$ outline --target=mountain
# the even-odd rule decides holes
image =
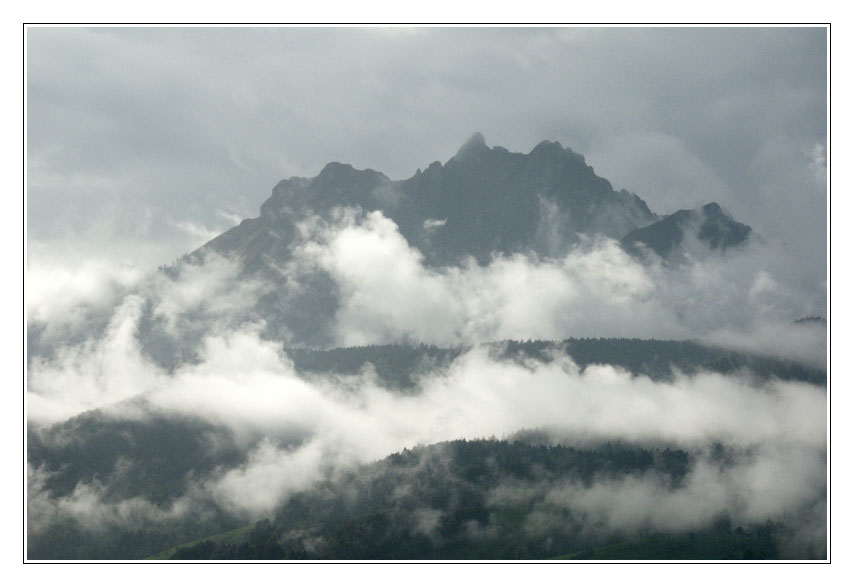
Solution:
[[[358,170],[347,164],[331,161],[314,179],[295,177],[279,182],[261,208],[260,217],[247,220],[210,241],[200,249],[238,256],[250,271],[269,268],[269,264],[286,258],[298,233],[298,222],[315,215],[329,220],[336,208],[355,207],[365,212],[380,211],[394,222],[410,245],[419,249],[428,265],[443,266],[471,256],[484,265],[497,253],[533,253],[547,257],[562,255],[583,236],[601,235],[620,240],[625,248],[634,253],[644,246],[664,258],[689,241],[692,233],[706,249],[723,251],[743,244],[750,236],[752,228],[733,219],[714,202],[694,210],[681,210],[663,217],[653,213],[641,198],[624,190],[615,191],[609,181],[597,175],[582,156],[556,142],[542,141],[529,154],[513,153],[502,147],[488,147],[481,133],[475,133],[446,164],[435,161],[408,179],[396,181],[373,169]]]
[[[680,491],[700,466],[698,453],[665,445],[643,446],[619,443],[566,447],[537,439],[536,434],[519,434],[511,440],[451,441],[399,452],[294,496],[273,515],[253,525],[170,549],[148,559],[197,560],[307,559],[322,560],[369,560],[604,559],[717,560],[778,559],[796,557],[783,546],[797,528],[777,523],[742,523],[725,512],[702,527],[689,530],[615,530],[607,519],[566,505],[567,495],[580,493],[597,483],[613,484],[643,478],[657,478],[663,493]],[[732,470],[729,451],[720,448],[712,458],[713,467]],[[817,552],[805,553],[807,557],[818,558]]]
[[[673,250],[697,242],[708,250],[721,250],[744,243],[752,229],[731,219],[715,204],[662,217],[652,212],[641,198],[624,190],[617,191],[586,162],[583,156],[557,142],[543,141],[527,154],[515,153],[498,146],[489,148],[481,134],[475,133],[445,164],[435,161],[406,180],[391,180],[381,172],[336,162],[328,163],[315,178],[292,177],[278,183],[257,218],[248,219],[212,240],[188,257],[200,261],[208,251],[239,259],[247,276],[259,277],[271,285],[256,309],[272,331],[290,331],[292,341],[314,345],[329,343],[331,322],[339,305],[338,285],[323,269],[294,274],[289,265],[305,225],[334,219],[342,208],[354,208],[364,213],[379,212],[394,222],[408,244],[420,252],[426,265],[432,267],[452,266],[471,258],[483,266],[497,254],[534,254],[542,258],[560,258],[585,237],[603,236],[622,240],[622,245],[637,256],[641,245],[665,257],[674,257]],[[699,239],[688,238],[695,229]]]
[[[680,210],[650,225],[633,230],[620,240],[623,247],[632,254],[639,255],[652,251],[662,258],[671,260],[686,253],[692,253],[701,255],[709,250],[724,250],[743,245],[751,235],[752,229],[748,226],[734,220],[716,203],[711,203],[695,210]]]
[[[446,163],[435,162],[400,182],[375,171],[332,161],[316,177],[281,180],[257,217],[249,219],[119,295],[106,311],[79,315],[81,325],[53,347],[50,329],[28,328],[27,501],[28,559],[480,559],[825,559],[826,451],[821,439],[827,371],[824,365],[682,340],[570,337],[559,341],[531,340],[516,328],[499,343],[501,327],[463,330],[500,314],[506,291],[533,301],[512,310],[517,323],[583,329],[583,314],[599,314],[619,325],[680,276],[678,263],[736,250],[752,238],[752,228],[736,221],[716,203],[659,217],[636,195],[615,189],[572,150],[545,140],[526,155],[487,145],[477,133]],[[623,270],[641,282],[641,297],[616,295],[617,303],[597,305],[585,299],[608,296],[606,278]],[[827,320],[808,316],[796,321],[795,345],[820,347]],[[451,281],[451,295],[408,283]],[[508,268],[501,283],[467,278]],[[768,414],[766,422],[737,416],[744,408]],[[428,347],[430,326],[450,324]],[[541,271],[547,279],[528,278],[518,265]],[[566,280],[560,270],[590,256]],[[51,408],[77,415],[53,422]],[[568,294],[546,282],[555,274]],[[663,321],[668,314],[652,310],[648,318]],[[352,272],[375,282],[347,281]],[[651,259],[653,271],[634,270]]]
[[[528,154],[513,153],[501,147],[489,148],[478,132],[447,163],[434,162],[408,179],[395,182],[376,170],[355,170],[351,165],[331,162],[314,179],[294,178],[281,181],[261,208],[260,217],[245,221],[204,246],[223,254],[237,253],[253,269],[261,268],[263,258],[280,259],[296,234],[296,222],[312,214],[327,218],[335,207],[357,206],[366,212],[379,211],[396,223],[409,244],[418,248],[430,265],[447,265],[470,255],[486,264],[495,253],[534,252],[543,256],[561,255],[582,235],[602,234],[615,239],[659,219],[639,197],[624,190],[616,192],[608,181],[596,175],[583,157],[555,142],[543,141]]]

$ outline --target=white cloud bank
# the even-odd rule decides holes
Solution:
[[[123,504],[100,502],[98,485],[79,485],[72,495],[50,500],[40,488],[39,471],[31,471],[31,513],[37,521],[47,514],[88,515],[93,519],[169,519],[193,509],[199,498],[251,519],[269,514],[290,495],[325,477],[409,447],[462,438],[507,437],[522,429],[548,429],[570,442],[620,441],[681,445],[695,451],[717,442],[749,453],[728,473],[701,459],[681,489],[662,493],[659,478],[630,477],[589,486],[552,486],[550,503],[566,502],[610,523],[675,529],[691,526],[686,517],[671,513],[690,509],[697,524],[725,510],[751,522],[784,514],[820,496],[825,483],[826,389],[802,383],[771,381],[759,387],[737,377],[704,373],[660,383],[606,366],[590,366],[582,372],[565,356],[547,364],[498,361],[475,343],[496,339],[557,338],[589,335],[679,337],[704,333],[709,339],[773,353],[819,362],[825,351],[819,329],[798,340],[809,348],[772,342],[796,326],[780,325],[796,305],[772,270],[754,270],[762,256],[750,250],[726,260],[714,258],[672,270],[637,264],[610,240],[591,241],[561,258],[497,257],[484,267],[471,262],[444,269],[428,268],[384,215],[346,213],[336,223],[307,225],[293,262],[302,268],[321,268],[331,275],[343,294],[333,330],[340,345],[409,341],[476,345],[444,371],[423,374],[414,394],[402,395],[385,388],[370,371],[354,376],[300,377],[278,343],[264,339],[249,310],[265,288],[242,277],[236,264],[214,256],[201,265],[186,267],[175,280],[161,275],[127,288],[107,271],[97,273],[108,286],[84,288],[77,304],[113,308],[102,333],[75,343],[60,344],[54,354],[32,357],[28,369],[27,414],[32,425],[52,424],[97,407],[120,419],[168,413],[189,416],[229,428],[247,452],[245,463],[199,479],[190,492],[164,510],[136,499]],[[137,337],[145,306],[149,301],[152,314],[166,330],[178,334],[204,322],[198,359],[167,370],[146,357]],[[31,297],[32,320],[49,326],[75,313],[47,294]]]
[[[306,240],[297,251],[298,262],[326,270],[339,285],[344,299],[336,317],[336,341],[340,346],[412,341],[449,345],[508,339],[560,339],[570,337],[706,338],[718,343],[736,339],[742,349],[755,332],[763,343],[754,345],[756,350],[796,359],[797,352],[789,341],[802,331],[791,328],[794,319],[808,315],[824,315],[825,301],[820,284],[791,281],[785,269],[784,253],[771,244],[758,242],[727,256],[712,255],[670,270],[654,264],[641,265],[624,252],[614,240],[592,239],[558,259],[540,259],[521,255],[497,256],[485,267],[470,261],[454,267],[435,269],[425,266],[421,253],[406,242],[393,222],[378,212],[363,215],[348,209],[332,223],[305,225]],[[826,346],[810,336],[800,353],[808,362],[819,362]],[[782,349],[775,351],[772,336],[760,334],[769,327],[776,329]]]
[[[621,440],[636,442],[664,442],[697,448],[716,441],[729,446],[789,446],[818,453],[826,448],[826,395],[824,389],[801,383],[772,382],[760,389],[736,378],[713,374],[678,378],[672,383],[656,382],[606,366],[590,366],[582,372],[566,357],[547,364],[498,362],[483,349],[474,349],[456,360],[446,373],[425,375],[415,395],[401,395],[383,388],[369,372],[358,376],[305,379],[296,374],[288,358],[274,344],[260,339],[250,328],[207,339],[203,361],[167,375],[118,342],[104,346],[87,345],[88,361],[80,353],[59,359],[61,363],[33,368],[30,415],[35,421],[48,421],[72,414],[81,408],[80,388],[97,397],[98,389],[120,387],[124,396],[144,395],[147,407],[114,405],[106,411],[117,417],[137,417],[146,412],[188,415],[232,428],[238,438],[265,437],[252,449],[246,464],[208,481],[207,489],[221,505],[240,513],[268,514],[292,492],[304,488],[328,473],[379,459],[402,448],[460,438],[505,437],[521,429],[548,428],[578,441]],[[814,466],[775,467],[770,477],[783,484],[814,473]],[[762,474],[763,459],[757,458],[749,470]],[[113,371],[104,367],[117,357]],[[40,388],[53,389],[53,394],[39,393]]]

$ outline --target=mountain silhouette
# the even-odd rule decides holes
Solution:
[[[248,219],[215,238],[189,256],[190,262],[201,261],[208,250],[240,260],[244,274],[265,279],[272,284],[257,309],[270,328],[291,332],[295,341],[318,345],[327,342],[340,296],[333,276],[319,269],[298,275],[299,287],[282,286],[296,277],[286,269],[301,238],[301,225],[319,220],[331,221],[345,209],[353,209],[360,213],[379,212],[394,222],[409,245],[419,250],[426,266],[443,267],[473,260],[484,266],[496,256],[518,253],[545,258],[560,258],[586,237],[606,237],[619,240],[624,249],[641,261],[658,254],[667,263],[716,251],[720,253],[746,243],[752,231],[749,226],[736,222],[714,202],[696,210],[683,210],[664,217],[654,214],[640,197],[625,190],[615,191],[610,182],[595,173],[582,156],[557,142],[543,141],[526,154],[488,146],[482,134],[476,132],[446,163],[433,162],[406,180],[391,180],[381,172],[338,162],[328,163],[315,178],[292,177],[278,183],[257,218]]]
[[[752,233],[752,228],[734,220],[716,203],[711,203],[694,210],[680,210],[650,225],[631,231],[619,241],[628,252],[640,256],[651,251],[663,259],[674,261],[675,257],[691,254],[702,256],[706,251],[721,251],[744,244]]]
[[[478,132],[447,163],[434,162],[408,179],[395,182],[376,170],[355,170],[351,165],[334,162],[327,164],[314,179],[294,178],[281,181],[261,208],[260,217],[246,221],[205,245],[221,254],[236,254],[255,269],[262,258],[281,258],[293,239],[297,222],[312,214],[327,218],[336,207],[357,207],[366,212],[379,211],[395,222],[408,242],[420,250],[430,265],[445,265],[473,255],[479,263],[487,263],[495,253],[535,252],[543,257],[563,254],[584,234],[620,238],[632,230],[651,224],[659,219],[637,195],[614,189],[608,180],[598,177],[582,156],[554,142],[543,141],[528,154],[513,153],[501,147],[489,148]]]

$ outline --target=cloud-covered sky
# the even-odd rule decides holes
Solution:
[[[825,279],[826,237],[826,31],[821,28],[49,28],[27,28],[28,231],[30,247],[56,259],[101,256],[143,268],[173,260],[244,217],[253,217],[280,178],[315,175],[331,160],[384,171],[392,179],[405,179],[434,160],[447,161],[474,131],[483,132],[488,143],[526,153],[542,139],[557,140],[579,153],[616,187],[636,192],[659,214],[716,201],[764,236],[788,242],[798,271],[817,281]]]

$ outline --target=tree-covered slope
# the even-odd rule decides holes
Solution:
[[[572,338],[560,341],[505,341],[489,345],[490,354],[496,359],[550,361],[559,356],[569,356],[581,369],[594,364],[610,365],[626,370],[635,376],[647,376],[654,380],[670,380],[678,373],[692,375],[703,371],[724,374],[740,373],[762,380],[773,378],[821,384],[827,383],[825,369],[797,362],[712,346],[686,340],[650,340],[623,338]],[[357,374],[369,366],[387,386],[411,390],[416,384],[417,378],[439,368],[446,368],[467,349],[462,347],[442,348],[433,346],[376,345],[325,350],[301,349],[286,349],[297,371],[307,374]]]
[[[584,491],[609,482],[653,476],[675,491],[695,466],[694,454],[665,447],[609,443],[579,448],[493,440],[489,441],[459,441],[407,450],[295,496],[270,519],[258,523],[241,544],[217,539],[205,540],[172,551],[172,559],[586,559],[776,559],[784,555],[789,529],[781,524],[734,524],[725,514],[686,530],[664,530],[649,526],[609,523],[560,502],[556,495],[562,490]],[[727,466],[723,449],[716,456],[719,466]]]

